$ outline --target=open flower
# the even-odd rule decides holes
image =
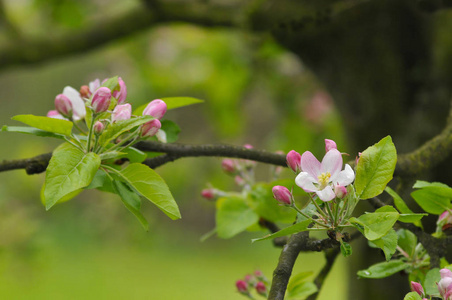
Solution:
[[[322,201],[330,201],[336,197],[334,190],[335,185],[347,186],[353,182],[355,176],[351,167],[347,164],[345,165],[345,169],[341,171],[343,163],[341,153],[336,149],[330,149],[325,155],[321,163],[319,162],[312,153],[308,151],[304,152],[301,158],[301,166],[302,172],[299,173],[294,182],[305,191],[308,192],[315,192]]]
[[[438,283],[438,289],[440,294],[443,299],[448,300],[452,299],[452,272],[448,269],[445,268],[440,270],[441,279]]]

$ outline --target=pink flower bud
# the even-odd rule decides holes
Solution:
[[[114,96],[117,100],[117,104],[121,104],[125,102],[127,94],[127,89],[125,84],[121,77],[118,77],[118,81],[120,88],[120,90],[118,91],[113,91],[113,98]]]
[[[90,91],[89,87],[87,85],[83,85],[82,87],[81,85],[80,92],[80,97],[84,98],[88,98],[90,97],[92,93]]]
[[[55,107],[58,112],[65,117],[71,118],[73,110],[71,101],[70,100],[68,97],[62,94],[60,94],[56,96],[55,101]]]
[[[262,295],[266,295],[267,291],[267,289],[264,283],[260,281],[256,284],[256,286],[255,287],[258,294]]]
[[[245,181],[241,176],[237,175],[236,175],[234,179],[235,183],[239,186],[243,186],[245,185]]]
[[[346,187],[345,187],[341,185],[337,185],[334,187],[334,191],[335,193],[337,198],[341,199],[345,197],[347,193],[347,191]]]
[[[275,199],[279,202],[283,204],[290,205],[292,202],[292,198],[293,198],[292,194],[286,187],[282,186],[274,186],[272,189],[273,195]]]
[[[91,81],[89,84],[90,95],[94,93],[100,86],[100,80],[98,79],[94,79],[96,80]]]
[[[259,270],[255,270],[254,272],[255,273],[253,274],[259,278],[263,278],[264,277],[263,272]]]
[[[440,269],[441,279],[438,283],[438,289],[440,294],[443,298],[444,299],[449,299],[452,293],[452,272],[448,269]]]
[[[127,104],[117,105],[113,111],[111,118],[112,118],[112,122],[123,120],[127,120],[131,118],[131,113],[132,109],[130,104],[129,103],[125,103]]]
[[[96,135],[100,135],[104,129],[105,127],[105,126],[102,122],[98,121],[96,121],[93,126],[93,130]]]
[[[92,108],[93,108],[95,113],[99,113],[104,112],[108,110],[111,100],[111,91],[109,88],[105,87],[101,87],[96,90],[96,91],[93,96],[93,98],[91,104]]]
[[[253,146],[249,144],[245,144],[243,147],[247,149],[253,149],[254,147]]]
[[[201,196],[206,199],[209,200],[213,200],[215,197],[215,193],[214,189],[210,188],[206,189],[203,189],[201,192]]]
[[[59,119],[66,119],[59,113],[57,113],[59,112],[55,110],[51,110],[47,113],[47,117]]]
[[[247,282],[246,282],[242,280],[238,280],[237,282],[236,280],[236,284],[237,290],[241,293],[248,293],[248,286]]]
[[[329,150],[336,149],[337,151],[337,146],[335,142],[334,141],[329,139],[325,139],[325,148],[326,152],[331,151]]]
[[[160,120],[166,112],[167,108],[167,107],[166,103],[162,100],[158,99],[151,101],[143,111],[143,115],[149,115],[154,117]]]
[[[245,275],[245,278],[244,278],[247,283],[249,283],[253,281],[254,280],[254,276],[250,274]]]
[[[297,152],[293,150],[292,150],[287,154],[286,159],[286,161],[289,168],[296,173],[299,173],[301,170],[301,155]]]
[[[144,137],[150,137],[156,134],[159,129],[161,128],[161,124],[159,120],[158,119],[154,119],[142,125],[141,130],[141,136]]]
[[[411,281],[411,287],[412,291],[413,291],[417,293],[422,297],[424,296],[424,292],[423,288],[421,284],[417,282]]]
[[[236,171],[236,166],[235,162],[231,159],[224,159],[221,164],[222,169],[227,173],[235,173]]]

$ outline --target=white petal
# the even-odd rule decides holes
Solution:
[[[319,191],[316,192],[316,193],[321,200],[325,202],[329,201],[335,198],[336,196],[331,186],[326,186],[323,190]]]
[[[74,120],[82,119],[85,117],[86,113],[85,106],[84,102],[80,96],[79,92],[73,88],[69,86],[66,86],[63,91],[63,94],[69,98],[72,104],[74,113],[74,117],[73,115]]]
[[[295,183],[305,191],[308,192],[312,192],[317,191],[317,189],[314,185],[313,183],[317,181],[316,180],[306,172],[300,172],[295,179]]]
[[[95,79],[94,81],[89,82],[89,89],[91,93],[94,93],[100,86],[100,81],[99,79]]]
[[[338,175],[334,180],[335,184],[340,184],[338,185],[346,186],[350,184],[354,181],[355,176],[354,172],[351,167],[347,164],[345,165],[345,169],[338,174]]]
[[[302,154],[301,159],[301,167],[303,172],[306,172],[311,176],[315,178],[319,175],[320,175],[320,168],[321,164],[320,163],[312,153],[308,151],[306,151]]]
[[[336,174],[339,173],[342,168],[342,164],[343,162],[341,153],[336,149],[332,149],[326,153],[322,161],[321,166],[321,170],[320,170],[322,173],[326,172],[330,172],[331,176],[331,177],[335,177]]]

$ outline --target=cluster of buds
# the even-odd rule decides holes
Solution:
[[[91,110],[92,121],[91,125],[88,129],[88,151],[96,151],[95,147],[90,147],[91,138],[93,135],[97,139],[108,126],[120,121],[128,120],[134,117],[132,114],[132,106],[126,102],[127,94],[127,88],[125,83],[121,77],[117,77],[116,87],[111,89],[103,85],[109,80],[107,79],[101,82],[97,79],[81,87],[80,91],[68,86],[63,89],[63,93],[56,96],[55,101],[55,109],[48,112],[47,116],[52,118],[67,119],[73,121],[82,134],[87,134],[81,127],[77,125],[78,121],[85,119],[88,109]],[[137,131],[125,138],[130,139],[140,139],[155,136],[162,142],[166,142],[166,135],[160,130],[162,126],[160,120],[166,112],[167,106],[165,102],[159,99],[150,102],[144,110],[142,116],[151,116],[155,118],[141,125]],[[126,140],[124,138],[119,140],[120,141]]]
[[[243,280],[237,280],[236,285],[237,291],[241,294],[251,299],[255,299],[251,293],[251,291],[254,289],[258,295],[267,298],[268,294],[268,289],[269,281],[260,270],[256,270],[253,274],[247,274]]]
[[[445,268],[440,270],[441,279],[438,283],[438,290],[443,300],[452,300],[452,271],[448,269]]]

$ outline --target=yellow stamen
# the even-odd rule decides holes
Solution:
[[[327,186],[330,180],[331,175],[330,172],[325,172],[327,173],[323,173],[318,176],[319,189],[321,190]]]

